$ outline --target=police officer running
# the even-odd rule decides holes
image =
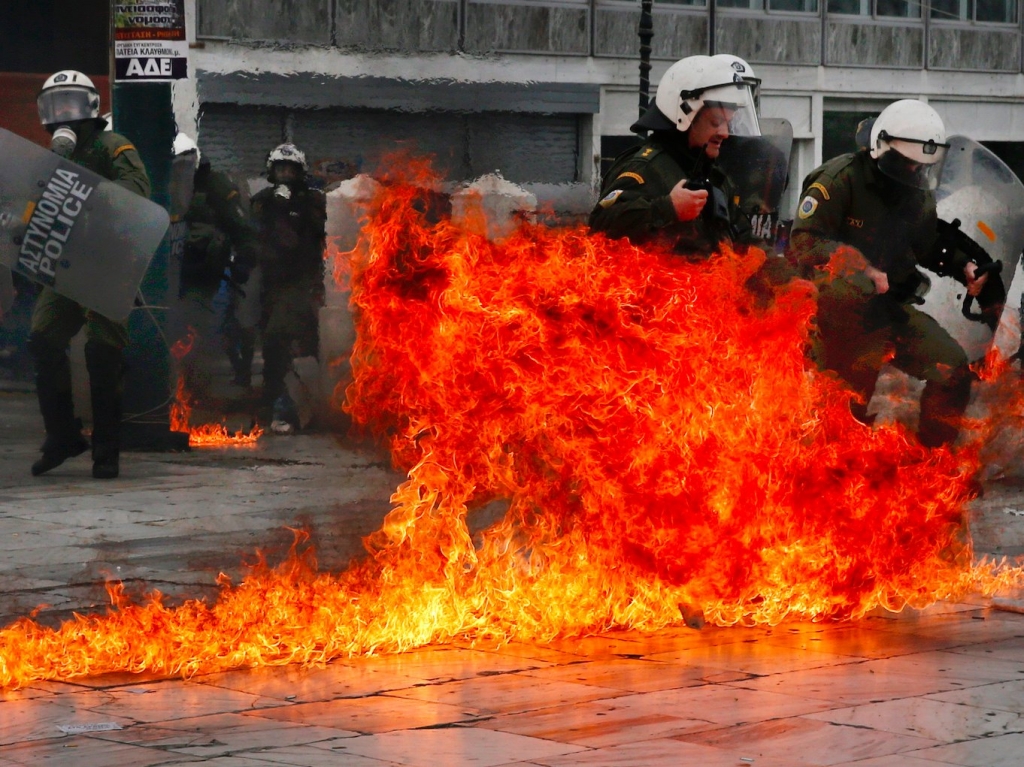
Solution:
[[[613,237],[627,237],[636,244],[655,239],[665,239],[683,254],[709,256],[721,241],[732,240],[733,203],[727,180],[715,164],[723,142],[731,135],[731,126],[739,126],[737,115],[746,114],[743,126],[757,126],[750,84],[725,59],[700,55],[685,58],[672,65],[660,80],[654,102],[630,130],[642,134],[651,131],[649,139],[618,157],[604,178],[600,199],[589,218],[591,228]]]
[[[252,198],[252,212],[262,243],[260,262],[263,280],[261,328],[263,363],[263,410],[271,412],[271,429],[276,433],[290,433],[299,427],[297,408],[287,393],[285,378],[294,358],[318,355],[318,311],[324,300],[324,252],[326,233],[326,198],[322,191],[310,187],[307,178],[308,166],[304,153],[292,144],[286,143],[275,147],[267,157],[266,166],[271,187],[262,190]]]
[[[936,320],[914,307],[915,299],[928,281],[917,265],[952,274],[966,284],[970,295],[978,295],[988,275],[974,279],[976,266],[960,251],[952,264],[940,268],[936,261],[937,214],[934,193],[948,146],[943,121],[930,105],[908,98],[886,106],[871,127],[868,149],[833,158],[806,176],[786,256],[805,276],[822,275],[825,265],[843,273],[829,280],[819,280],[818,314],[821,366],[837,373],[859,396],[850,406],[856,419],[870,424],[867,409],[881,368],[886,362],[926,383],[920,404],[919,441],[929,448],[953,443],[959,432],[960,420],[968,404],[973,376],[964,350]],[[857,268],[840,268],[839,261],[852,262]]]
[[[51,287],[44,287],[37,299],[32,315],[29,347],[35,363],[38,400],[46,431],[41,458],[32,465],[32,474],[37,476],[84,452],[90,446],[81,433],[81,421],[74,416],[69,350],[70,339],[84,326],[86,330],[85,358],[89,375],[93,422],[92,440],[93,478],[106,479],[118,477],[123,377],[122,352],[128,341],[127,323],[110,320],[55,292]],[[150,192],[150,181],[138,152],[126,137],[105,129],[107,121],[99,117],[100,95],[91,80],[80,72],[66,69],[47,78],[37,99],[40,120],[51,136],[51,150],[147,198]]]

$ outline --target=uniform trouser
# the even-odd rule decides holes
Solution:
[[[267,283],[263,292],[262,332],[263,376],[263,401],[265,405],[273,405],[274,401],[286,391],[285,377],[295,357],[318,356],[318,308],[316,285],[309,283],[298,283],[274,287]]]
[[[240,291],[236,290],[231,291],[222,327],[224,349],[229,359],[237,382],[247,385],[250,379],[258,326],[260,321],[260,312],[261,270],[257,267],[252,272]]]
[[[35,362],[37,391],[48,443],[58,445],[79,438],[79,426],[74,416],[69,350],[70,340],[85,326],[87,337],[85,349],[93,413],[93,450],[94,458],[119,451],[123,370],[122,354],[128,340],[127,324],[114,321],[93,312],[45,287],[38,297],[33,310],[29,346]]]
[[[202,397],[208,389],[216,362],[219,357],[220,345],[219,340],[220,322],[214,303],[217,286],[210,288],[187,288],[177,303],[173,317],[171,337],[184,344],[182,355],[178,361],[180,372],[184,375],[186,388],[191,395]],[[185,342],[191,337],[190,343]]]
[[[863,421],[882,366],[888,363],[911,376],[926,382],[921,399],[918,438],[923,445],[933,447],[954,442],[959,432],[960,422],[969,402],[971,385],[973,378],[964,349],[932,317],[910,306],[899,305],[882,296],[868,296],[841,279],[821,289],[818,305],[818,326],[820,337],[822,366],[837,372],[864,400],[850,406],[855,415]]]

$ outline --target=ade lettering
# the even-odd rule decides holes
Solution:
[[[79,180],[79,173],[58,167],[51,177],[41,198],[34,207],[25,232],[19,253],[19,270],[29,276],[50,285],[54,283],[56,265],[63,253],[64,248],[83,209],[83,204],[94,191],[94,187]]]
[[[128,65],[126,73],[127,77],[137,76],[142,77],[171,77],[173,72],[172,66],[172,62],[170,58],[148,58],[140,60],[139,58],[131,58]]]

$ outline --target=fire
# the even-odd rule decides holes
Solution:
[[[193,409],[192,398],[186,386],[184,374],[179,374],[174,401],[171,406],[170,415],[170,431],[189,433],[189,447],[215,447],[255,445],[263,433],[263,429],[255,425],[247,432],[240,430],[231,433],[224,424],[204,424],[197,426],[191,426],[191,416]],[[195,341],[195,330],[190,327],[187,335],[173,344],[170,350],[172,357],[179,361],[189,354]]]
[[[780,288],[770,308],[759,308],[741,287],[765,256],[726,250],[710,260],[692,264],[663,249],[641,249],[573,227],[557,229],[525,224],[501,243],[491,243],[473,226],[426,219],[418,184],[389,178],[349,260],[358,334],[352,357],[353,381],[341,395],[355,423],[386,440],[396,463],[408,473],[380,530],[366,539],[366,558],[340,574],[321,573],[300,532],[293,555],[275,569],[261,563],[237,586],[224,581],[216,604],[192,600],[172,610],[155,594],[142,604],[131,603],[117,583],[109,588],[114,608],[105,616],[77,616],[54,631],[25,618],[0,631],[0,686],[121,670],[185,675],[259,664],[320,663],[342,656],[400,651],[428,643],[542,641],[624,627],[654,631],[698,614],[719,625],[776,624],[784,620],[853,620],[878,607],[894,610],[1021,586],[1022,571],[1005,563],[975,562],[964,514],[984,437],[960,450],[925,450],[899,425],[868,429],[849,416],[849,393],[806,361],[815,305],[805,282]],[[476,534],[469,522],[480,507],[503,499],[508,509],[500,522]]]

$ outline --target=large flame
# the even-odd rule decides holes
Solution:
[[[461,639],[496,642],[518,639],[545,640],[621,627],[653,630],[700,616],[719,625],[773,624],[788,619],[854,619],[879,606],[896,611],[966,594],[1019,586],[1021,571],[1000,563],[974,562],[964,516],[980,448],[924,450],[899,426],[867,429],[850,418],[847,391],[806,362],[815,302],[803,282],[780,289],[768,308],[757,305],[741,286],[765,256],[729,251],[695,264],[661,249],[641,249],[575,229],[525,225],[499,244],[486,240],[478,226],[429,219],[419,184],[389,178],[349,260],[358,333],[346,406],[354,420],[387,441],[397,464],[409,472],[381,529],[366,540],[368,556],[339,575],[318,573],[310,552],[301,547],[280,567],[259,566],[238,587],[226,582],[216,604],[195,600],[171,610],[155,595],[144,604],[131,604],[117,584],[110,589],[115,608],[106,616],[77,616],[55,631],[24,618],[0,632],[0,686],[119,670],[185,675],[242,666],[310,662]],[[473,514],[487,503],[507,503],[502,521],[474,535]]]

